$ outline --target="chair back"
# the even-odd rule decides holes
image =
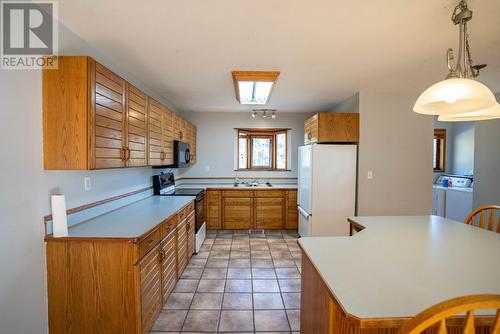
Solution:
[[[445,301],[435,305],[420,313],[409,321],[399,330],[398,334],[419,334],[432,326],[437,325],[437,334],[447,334],[446,319],[455,315],[466,313],[463,329],[460,333],[471,334],[475,334],[474,317],[474,311],[478,309],[491,309],[496,310],[496,314],[494,322],[489,333],[492,334],[500,334],[500,295],[488,294],[483,295],[476,295],[460,297]]]
[[[467,224],[479,227],[483,229],[487,229],[490,231],[495,231],[500,234],[500,206],[492,205],[487,206],[483,206],[476,209],[465,219],[464,223]]]

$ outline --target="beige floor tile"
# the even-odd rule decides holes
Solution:
[[[255,323],[255,327],[256,331],[290,331],[290,327],[287,318],[286,314],[284,310],[255,310],[254,313]]]
[[[172,310],[172,309],[183,310],[189,309],[192,300],[194,295],[194,293],[171,293],[168,298],[167,301],[163,307],[163,309],[167,309]]]
[[[239,309],[248,310],[252,310],[253,306],[252,295],[251,293],[225,293],[223,299],[223,304],[222,308],[228,310],[235,310]]]
[[[193,310],[216,310],[221,309],[222,303],[223,293],[196,293],[192,301],[191,308]]]
[[[250,280],[236,280],[228,279],[226,282],[225,291],[228,292],[252,292],[252,281]]]
[[[254,279],[253,281],[252,279],[253,287],[253,291],[256,292],[280,292],[277,280],[260,280]]]
[[[227,310],[223,310],[221,314],[220,324],[219,328],[219,332],[240,331],[254,331],[253,315],[253,311],[243,311]]]
[[[211,331],[217,331],[219,320],[219,315],[220,311],[218,310],[206,311],[208,310],[190,310],[187,315],[183,328],[183,332],[188,332],[190,331],[195,332],[200,331],[204,332]]]
[[[286,310],[287,309],[300,309],[300,293],[282,293],[282,295]]]
[[[188,311],[186,310],[168,310],[166,311],[162,311],[159,315],[157,320],[153,326],[152,331],[170,332],[181,331],[186,316]]]
[[[201,279],[199,283],[197,290],[197,292],[210,292],[215,293],[219,292],[220,293],[224,291],[225,284],[225,280],[221,279],[207,279],[209,280]]]
[[[280,293],[255,293],[253,294],[254,302],[254,307],[256,310],[259,309],[283,309],[284,307],[281,295]]]

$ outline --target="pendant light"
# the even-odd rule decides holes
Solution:
[[[500,118],[500,109],[495,97],[488,87],[474,79],[479,75],[479,70],[487,65],[480,65],[474,66],[472,60],[469,43],[469,38],[467,30],[467,22],[472,19],[472,11],[469,9],[465,0],[461,0],[455,8],[452,16],[452,20],[455,25],[459,25],[459,53],[456,65],[452,64],[454,57],[452,48],[447,50],[447,60],[449,72],[446,79],[433,85],[423,92],[417,100],[414,106],[414,112],[429,115],[440,115],[439,119],[445,121],[468,121]]]

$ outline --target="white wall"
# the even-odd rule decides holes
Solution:
[[[475,173],[474,184],[474,198],[473,202],[475,207],[486,205],[500,205],[500,124],[500,119],[494,120],[475,122],[475,154],[474,169]],[[497,100],[500,100],[500,94],[496,94]]]
[[[42,134],[42,96],[41,73],[37,71],[11,71],[0,71],[0,157],[0,211],[1,215],[0,228],[0,332],[11,334],[38,334],[47,332],[47,310],[44,236],[42,217],[50,213],[49,196],[52,192],[61,192],[66,194],[68,207],[73,207],[151,185],[152,168],[142,168],[85,172],[43,171]],[[91,55],[111,68],[154,97],[160,98],[146,86],[118,68],[112,61],[107,60],[80,39],[61,27],[61,54],[82,54]],[[84,193],[83,176],[91,176],[92,190]]]
[[[435,123],[435,128],[446,129],[446,161],[445,172],[455,174],[473,174],[474,168],[474,122],[440,122],[436,120]]]
[[[430,214],[432,206],[432,151],[433,121],[432,117],[417,114],[413,112],[413,105],[419,95],[404,93],[383,93],[368,91],[361,91],[359,104],[360,120],[358,215],[411,215]],[[373,171],[373,180],[367,180],[367,174],[369,170]]]
[[[250,112],[225,113],[215,112],[194,112],[182,114],[197,127],[197,163],[189,168],[179,170],[179,177],[233,177],[237,175],[241,177],[297,177],[297,147],[303,144],[304,129],[304,121],[311,115],[304,113],[278,113],[275,119],[268,117],[264,119],[260,115],[252,119]],[[290,172],[234,172],[234,166],[235,156],[234,152],[235,136],[235,128],[263,128],[291,128],[289,142],[291,147],[289,159],[290,163]],[[204,170],[209,165],[209,171]]]

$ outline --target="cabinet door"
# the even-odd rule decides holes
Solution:
[[[359,113],[343,113],[321,112],[318,119],[317,126],[317,131],[318,135],[317,140],[320,143],[331,143],[354,142],[359,142]]]
[[[161,309],[162,304],[161,285],[161,268],[159,250],[159,245],[152,250],[136,265],[139,273],[139,282],[141,309],[141,333],[148,333],[155,321]]]
[[[165,160],[165,154],[163,150],[163,130],[162,126],[163,122],[163,113],[162,106],[158,102],[151,98],[148,98],[148,121],[149,119],[148,140],[148,154],[149,158],[148,164],[154,166],[163,165]]]
[[[178,115],[174,113],[173,114],[174,133],[174,140],[181,141],[182,137],[182,118]]]
[[[95,89],[94,93],[95,109],[93,134],[90,134],[94,144],[94,163],[90,168],[110,168],[125,167],[126,164],[125,159],[126,135],[124,130],[126,122],[125,102],[126,82],[121,78],[99,63],[95,63]]]
[[[163,113],[162,132],[163,136],[162,137],[162,143],[165,160],[164,158],[164,164],[170,165],[174,163],[174,145],[173,141],[174,141],[173,113],[169,110],[163,106]]]
[[[161,264],[162,276],[162,305],[166,302],[170,293],[173,289],[177,281],[177,246],[176,233],[173,229],[163,240],[161,246],[161,252],[162,260]]]
[[[178,263],[177,272],[177,276],[179,279],[187,264],[187,231],[186,226],[187,219],[184,219],[178,226],[176,231],[177,235],[177,265]]]
[[[291,191],[287,191],[286,206],[286,217],[285,228],[288,229],[294,229],[294,230],[298,228],[298,220],[297,197],[297,191],[295,190],[289,190]]]
[[[147,165],[146,148],[146,126],[147,122],[146,115],[146,102],[147,98],[145,94],[133,86],[128,83],[127,114],[127,139],[126,156],[127,166],[137,167]]]
[[[195,211],[191,212],[187,220],[187,228],[186,226],[187,234],[187,259],[188,263],[195,250],[195,222],[196,224],[195,215]]]
[[[207,190],[206,197],[207,208],[206,212],[207,222],[207,229],[222,229],[221,220],[221,212],[220,208],[221,202],[221,192],[217,190]]]
[[[252,198],[223,198],[223,229],[251,229],[253,220],[252,217]]]
[[[196,163],[197,149],[197,145],[196,141],[197,135],[197,128],[193,125],[192,124],[191,131],[191,163]]]
[[[284,198],[256,198],[255,201],[256,204],[255,209],[255,229],[282,229],[284,226]]]
[[[310,118],[305,122],[304,127],[304,144],[308,145],[314,143],[318,141],[318,114],[316,114]]]

